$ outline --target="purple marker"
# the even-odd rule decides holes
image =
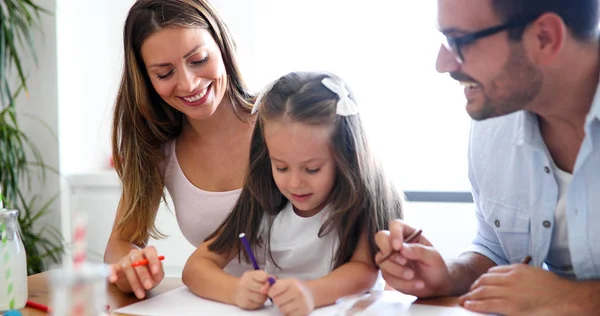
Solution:
[[[239,233],[239,238],[240,238],[248,256],[255,270],[260,270],[260,268],[254,256],[249,243],[246,237],[245,238],[245,233],[241,233],[240,235]],[[268,280],[270,285],[272,285],[275,283],[275,279],[273,277],[269,277]]]

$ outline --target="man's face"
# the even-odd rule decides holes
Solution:
[[[534,100],[541,90],[542,82],[542,75],[539,69],[531,63],[521,41],[510,41],[507,30],[492,35],[480,38],[469,44],[460,47],[461,61],[457,53],[441,44],[436,63],[436,67],[439,73],[449,73],[452,78],[460,82],[464,87],[465,96],[467,100],[466,110],[473,119],[480,120],[505,115],[524,109]],[[446,36],[456,38],[505,23],[494,13],[490,0],[438,0],[438,25],[441,32]]]

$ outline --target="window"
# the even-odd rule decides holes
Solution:
[[[438,74],[435,69],[435,61],[440,45],[439,34],[436,28],[436,1],[395,1],[383,0],[365,1],[321,0],[289,1],[270,0],[256,0],[253,15],[253,76],[250,82],[253,87],[260,87],[288,71],[323,70],[335,72],[348,82],[356,96],[369,133],[370,140],[393,180],[405,191],[470,191],[467,176],[467,147],[470,119],[464,109],[465,101],[462,88],[446,74]]]

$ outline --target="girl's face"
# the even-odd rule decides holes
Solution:
[[[308,217],[316,214],[322,210],[329,200],[329,196],[334,185],[336,173],[336,166],[330,150],[329,143],[331,131],[329,127],[309,125],[284,119],[279,121],[272,121],[266,124],[264,131],[266,144],[269,152],[274,180],[279,190],[294,205],[294,210],[299,216]]]
[[[208,30],[197,28],[166,28],[153,34],[145,40],[141,48],[141,54],[154,89],[167,104],[183,113],[191,120],[200,120],[211,116],[216,110],[223,99],[227,89],[227,77],[225,67],[219,47],[210,34]]]

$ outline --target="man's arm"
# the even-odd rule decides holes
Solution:
[[[490,269],[473,283],[468,293],[458,298],[458,303],[467,309],[475,312],[508,315],[596,315],[600,307],[600,281],[573,281],[565,279],[551,272],[538,267],[522,264],[513,264],[494,267]]]
[[[487,272],[492,267],[496,265],[492,260],[480,254],[471,252],[468,252],[461,255],[456,259],[448,262],[448,272],[450,277],[450,281],[453,286],[448,295],[455,296],[461,295],[467,292],[472,284],[483,274]]]
[[[589,315],[597,313],[600,311],[600,281],[585,281],[583,282],[575,282],[575,290],[571,292],[571,297],[564,302],[573,302],[568,305],[569,309],[563,314],[570,315],[574,314],[579,315]]]

